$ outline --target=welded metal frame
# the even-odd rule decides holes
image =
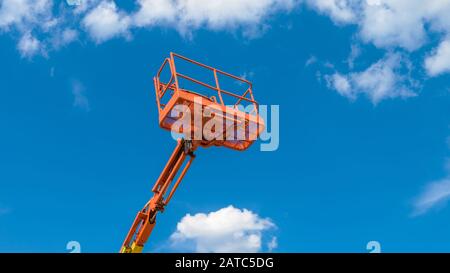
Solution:
[[[187,171],[190,167],[195,157],[194,153],[193,153],[196,147],[192,145],[192,143],[183,139],[179,139],[177,145],[155,184],[152,189],[153,197],[147,203],[142,210],[138,212],[134,221],[124,241],[120,253],[140,253],[149,237],[156,223],[156,217],[158,212],[162,212],[170,201]],[[168,190],[177,174],[179,174],[170,191]],[[182,169],[180,174],[180,170],[188,157],[189,159]]]
[[[160,113],[164,109],[165,105],[161,103],[161,99],[166,95],[168,90],[172,90],[174,95],[177,91],[183,90],[179,83],[179,77],[199,85],[200,85],[216,92],[219,99],[218,103],[223,106],[227,106],[224,102],[223,95],[234,97],[236,101],[233,106],[235,107],[244,100],[253,105],[253,109],[250,114],[258,115],[258,104],[254,99],[251,82],[245,79],[204,64],[175,53],[171,52],[170,57],[165,59],[154,78],[155,87],[158,109]],[[212,72],[215,80],[215,86],[213,86],[186,74],[179,73],[176,68],[176,60],[177,58],[206,69]],[[218,76],[219,74],[231,78],[248,86],[245,92],[241,95],[232,92],[221,88]],[[169,65],[171,76],[168,82],[161,82],[161,74],[167,64]]]

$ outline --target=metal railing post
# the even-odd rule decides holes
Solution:
[[[220,101],[223,106],[224,104],[221,93],[219,82],[216,69],[213,69],[215,81],[216,83],[216,87]]]

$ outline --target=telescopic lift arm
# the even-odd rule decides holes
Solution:
[[[122,253],[141,253],[145,244],[149,237],[156,223],[156,216],[159,211],[163,212],[165,207],[170,201],[173,195],[190,166],[195,157],[194,153],[195,147],[191,141],[179,139],[177,144],[170,158],[152,189],[153,196],[140,212],[139,211],[128,233],[120,251]],[[170,191],[168,190],[174,179],[179,172],[184,162],[188,158],[190,159],[185,165]],[[165,194],[169,192],[167,196]]]

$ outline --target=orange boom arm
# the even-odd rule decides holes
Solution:
[[[197,147],[203,147],[220,146],[241,151],[248,149],[264,129],[264,120],[258,115],[258,104],[253,97],[252,86],[251,82],[228,73],[171,52],[170,58],[166,58],[154,78],[155,91],[159,117],[159,124],[161,128],[184,135],[188,140],[180,139],[178,143],[152,190],[154,195],[137,215],[128,233],[120,251],[122,253],[137,253],[141,252],[154,227],[158,211],[162,212],[172,197],[195,157],[193,153]],[[192,65],[205,72],[209,73],[214,79],[215,85],[200,81],[197,77],[190,74],[182,73],[176,68],[175,60],[182,62],[186,65]],[[178,119],[172,115],[176,106],[184,105],[183,116],[189,117],[190,126],[181,126],[182,130],[173,125]],[[237,93],[225,90],[223,85],[219,83],[220,79],[235,82],[234,87],[239,86],[241,90]],[[211,117],[211,111],[215,112],[213,118],[219,121],[214,127],[214,131],[205,128]],[[184,84],[188,85],[189,89],[183,88]],[[202,93],[197,93],[201,87]],[[200,121],[197,125],[197,117]],[[175,183],[171,186],[173,179]],[[244,106],[242,110],[239,106]]]
[[[168,204],[195,157],[193,153],[196,147],[192,145],[192,141],[188,141],[180,138],[170,158],[152,189],[154,195],[141,211],[139,211],[128,233],[120,251],[122,253],[141,253],[145,244],[149,237],[155,225],[157,212],[159,211],[163,212],[166,205]],[[189,160],[185,165],[172,188],[167,196],[166,195],[171,184],[183,165],[183,164],[189,156]]]

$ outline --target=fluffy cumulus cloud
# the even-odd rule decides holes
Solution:
[[[244,34],[249,35],[254,35],[259,33],[265,25],[265,20],[271,15],[279,11],[288,11],[292,9],[298,1],[294,0],[217,0],[213,1],[207,0],[138,0],[139,9],[131,15],[134,27],[151,27],[159,25],[174,28],[185,34],[200,28],[205,28],[213,30],[231,30],[242,29]]]
[[[265,232],[275,227],[275,225],[269,218],[262,218],[253,212],[246,209],[239,209],[232,206],[228,206],[217,211],[206,213],[199,213],[194,215],[186,214],[177,225],[177,230],[172,235],[170,239],[174,248],[187,247],[189,251],[204,252],[257,252],[262,251],[264,247],[269,251],[277,247],[277,242],[276,237],[272,237],[263,247],[264,239],[263,236]]]
[[[125,11],[120,5],[120,1],[108,0],[67,0],[60,3],[50,0],[0,0],[0,33],[14,33],[13,37],[19,36],[17,47],[23,57],[32,57],[37,54],[45,55],[49,51],[60,48],[78,39],[82,30],[98,44],[114,38],[119,37],[131,38],[133,30],[140,28],[167,27],[175,29],[184,35],[192,35],[193,31],[202,28],[218,31],[240,31],[244,36],[251,37],[261,34],[267,27],[270,16],[278,12],[288,12],[293,9],[300,0],[217,0],[213,1],[205,0],[134,0],[134,8]]]
[[[254,37],[263,33],[270,25],[270,18],[279,13],[287,14],[298,6],[306,6],[320,14],[331,18],[338,28],[348,25],[356,26],[355,40],[356,44],[374,44],[380,51],[385,51],[386,57],[370,65],[363,71],[353,71],[356,58],[361,54],[361,50],[351,52],[358,54],[349,56],[348,61],[349,71],[345,74],[336,71],[326,76],[329,87],[334,89],[344,96],[354,99],[360,95],[368,96],[375,103],[388,98],[409,97],[414,96],[414,85],[408,85],[409,74],[392,60],[401,59],[402,64],[408,60],[408,55],[425,47],[433,49],[423,54],[423,61],[418,65],[413,66],[423,70],[431,77],[436,77],[450,72],[450,0],[262,0],[134,0],[134,6],[125,10],[120,1],[110,0],[78,0],[64,1],[58,4],[50,0],[0,0],[0,33],[14,33],[13,37],[17,37],[17,47],[23,57],[30,58],[39,54],[46,55],[48,51],[60,48],[84,37],[83,31],[97,43],[102,43],[117,37],[130,38],[136,29],[161,27],[175,29],[183,35],[191,36],[198,29],[239,32],[248,37]],[[301,16],[301,12],[294,15]]]
[[[312,7],[322,14],[326,14],[330,16],[335,22],[340,23],[350,23],[355,21],[357,17],[355,7],[355,1],[339,0],[307,0],[308,5]]]
[[[21,38],[18,43],[18,48],[20,52],[23,57],[30,57],[36,54],[41,50],[40,41],[34,37],[33,37],[31,33],[25,33]]]
[[[341,74],[337,72],[331,75],[327,75],[325,78],[329,87],[335,90],[340,94],[354,101],[360,94],[366,95],[375,105],[384,99],[393,98],[405,98],[417,95],[411,88],[414,86],[413,80],[401,70],[408,69],[409,62],[400,54],[388,53],[384,58],[373,64],[364,71],[352,72],[347,75]]]
[[[2,0],[0,3],[0,32],[11,32],[13,31],[19,33],[20,38],[17,47],[23,57],[31,57],[39,52],[43,52],[41,47],[42,45],[38,38],[32,33],[37,31],[46,32],[52,29],[53,19],[50,11],[53,5],[52,1],[48,0]]]
[[[450,72],[450,38],[445,39],[447,40],[442,41],[438,47],[425,59],[425,66],[428,74],[432,76],[436,76],[441,74]]]
[[[114,1],[101,1],[97,6],[87,13],[82,22],[83,25],[88,31],[95,41],[99,43],[121,35],[125,36],[127,35],[131,20],[124,12],[119,11]]]
[[[242,27],[249,33],[259,31],[259,26],[263,24],[265,19],[274,12],[282,10],[286,11],[292,8],[294,4],[294,0],[248,0],[244,1],[240,0],[219,0],[215,1],[203,0],[179,0],[177,3],[177,9],[181,15],[179,19],[181,26],[196,28],[204,27],[215,30],[224,29],[234,29]]]
[[[72,42],[78,37],[78,25],[69,26],[73,20],[67,13],[62,5],[57,6],[53,0],[0,0],[0,34],[11,33],[13,37],[18,37],[17,43],[17,47],[22,57],[30,58],[36,55],[47,55],[48,51],[59,48]]]
[[[364,72],[350,71],[346,76],[337,72],[326,76],[328,86],[347,98],[355,99],[359,94],[366,95],[375,103],[387,98],[408,97],[414,96],[414,85],[407,70],[402,71],[396,61],[399,61],[398,53],[393,54],[390,52],[404,52],[408,54],[417,51],[432,42],[430,36],[440,37],[440,43],[435,49],[424,56],[423,68],[430,77],[434,77],[450,72],[450,11],[450,0],[331,0],[307,0],[306,3],[313,9],[330,17],[338,26],[347,25],[357,25],[356,39],[363,43],[373,44],[378,48],[387,52],[387,57],[371,65]],[[354,58],[350,57],[349,67],[352,71]],[[408,56],[403,56],[402,60],[407,62]]]
[[[450,0],[429,0],[425,1],[419,0],[314,0],[308,0],[307,3],[312,7],[329,16],[337,23],[357,24],[359,31],[359,35],[364,41],[372,43],[381,48],[399,47],[411,51],[415,50],[424,45],[428,37],[426,29],[435,32],[450,32]]]
[[[176,20],[177,12],[175,8],[175,2],[171,0],[170,1],[164,0],[138,0],[139,9],[134,15],[134,24],[139,27],[147,27],[156,25],[161,24],[173,24]]]
[[[24,28],[31,24],[42,23],[42,19],[49,19],[49,10],[52,6],[52,2],[49,0],[2,0],[0,8],[0,28],[4,29],[13,28],[23,29]]]
[[[424,28],[424,22],[422,16],[416,12],[426,5],[423,1],[408,0],[386,1],[374,1],[368,1],[363,10],[363,15],[360,20],[361,35],[364,40],[368,42],[372,42],[379,47],[401,47],[410,50],[414,50],[420,47],[424,43],[426,35]]]

